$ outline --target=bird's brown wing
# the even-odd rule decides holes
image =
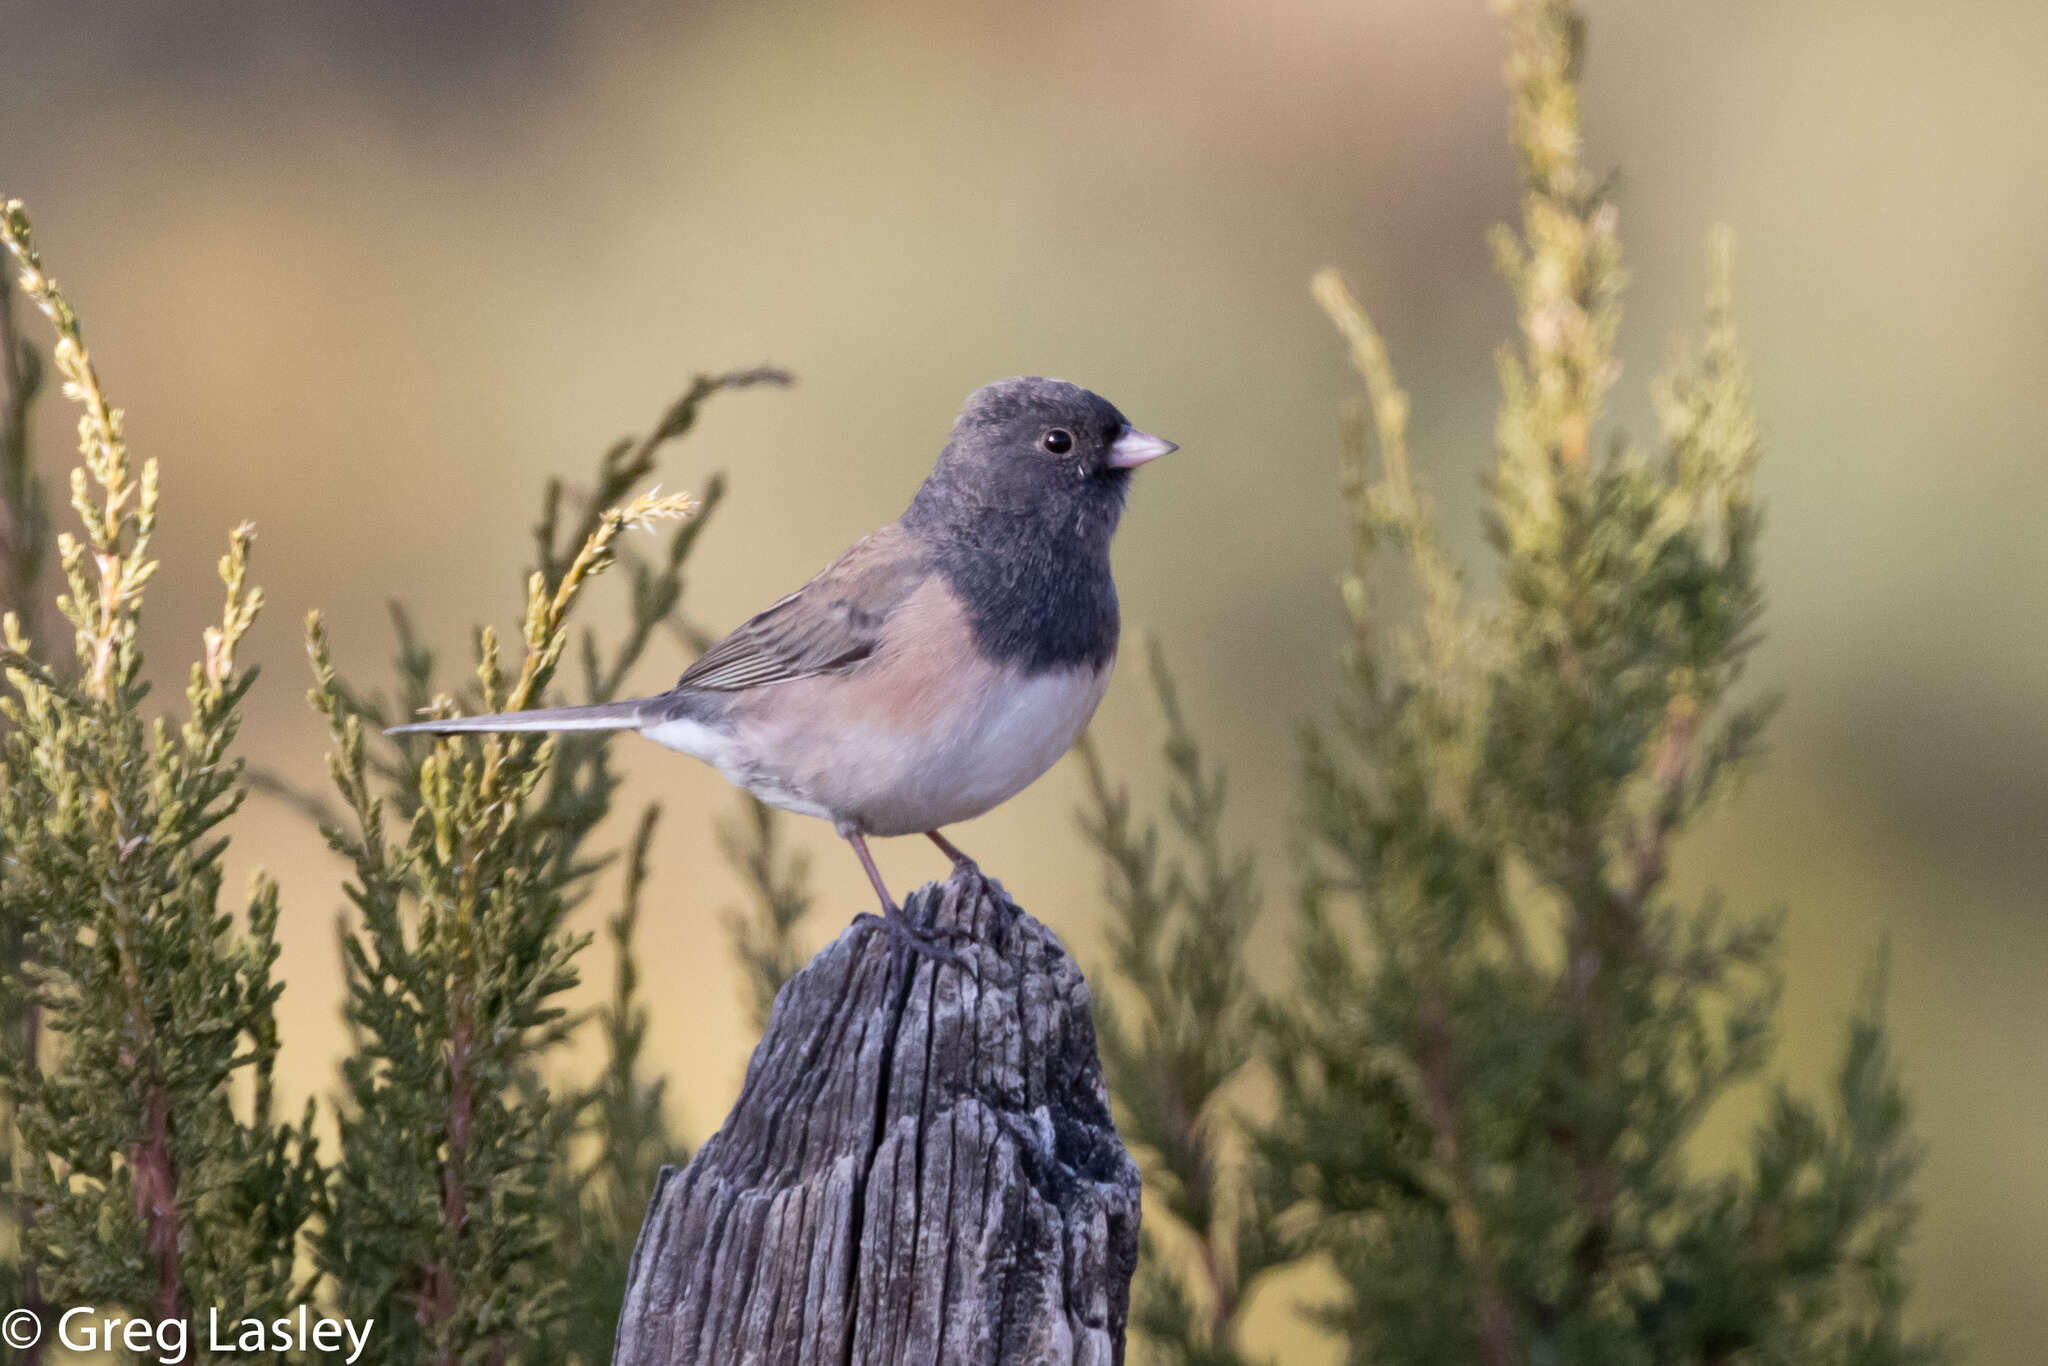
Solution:
[[[705,651],[681,676],[676,688],[733,691],[852,668],[874,653],[881,641],[885,622],[929,572],[926,559],[909,534],[893,524],[857,542],[805,586],[762,611]]]

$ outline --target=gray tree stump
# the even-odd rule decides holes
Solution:
[[[782,990],[728,1120],[685,1169],[661,1172],[633,1257],[613,1357],[614,1366],[1105,1366],[1121,1362],[1139,1222],[1139,1175],[1111,1123],[1083,976],[1051,932],[987,882],[962,873],[914,893],[905,909],[914,922],[954,934],[961,965],[892,956],[889,938],[870,922],[855,923]]]

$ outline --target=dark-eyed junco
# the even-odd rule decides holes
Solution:
[[[625,702],[426,721],[393,732],[628,729],[712,764],[730,781],[777,807],[830,820],[850,843],[888,914],[898,909],[872,860],[864,837],[924,833],[957,864],[969,862],[940,829],[988,812],[1045,773],[1076,741],[1104,694],[1118,644],[1119,612],[1108,553],[1133,469],[1177,448],[1175,444],[1133,428],[1112,404],[1086,389],[1052,378],[1016,378],[984,386],[969,397],[935,466],[901,517],[852,546],[820,574],[713,645],[662,695]]]

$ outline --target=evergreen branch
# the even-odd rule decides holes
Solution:
[[[683,590],[685,565],[708,518],[723,499],[726,486],[722,474],[711,477],[696,514],[677,528],[662,562],[654,567],[622,548],[621,555],[628,561],[632,579],[632,613],[626,631],[601,674],[591,674],[588,691],[591,701],[607,701],[618,697],[632,668],[638,663],[658,626],[673,621]]]
[[[6,892],[37,907],[24,965],[37,1008],[63,1043],[56,1066],[40,1067],[33,1029],[8,1069],[27,1163],[28,1248],[56,1298],[143,1306],[160,1321],[183,1319],[195,1303],[274,1311],[290,1296],[297,1240],[320,1195],[309,1130],[273,1124],[267,1076],[275,1040],[275,892],[258,891],[244,934],[217,910],[225,840],[213,832],[241,803],[240,764],[232,756],[239,706],[254,676],[238,664],[237,649],[262,604],[247,575],[252,531],[236,527],[220,565],[225,605],[190,672],[183,722],[145,721],[137,633],[154,561],[148,552],[158,503],[155,465],[135,469],[75,315],[41,262],[23,207],[9,200],[0,214],[0,234],[22,267],[22,289],[57,329],[55,357],[66,395],[80,406],[80,463],[70,482],[84,537],[58,538],[80,680],[74,685],[36,658],[14,615],[6,619],[10,727],[0,738],[7,780],[0,798],[0,826],[11,854]],[[253,1064],[258,1071],[249,1118],[238,1115],[228,1087],[235,1071]]]
[[[630,578],[629,620],[608,661],[602,660],[595,636],[587,631],[582,640],[584,701],[595,704],[617,699],[659,625],[678,623],[687,562],[709,517],[724,497],[724,478],[714,475],[695,514],[678,525],[658,566],[651,566],[622,542],[617,549]],[[542,823],[556,835],[557,868],[565,879],[593,870],[597,863],[578,861],[583,843],[607,810],[618,783],[608,764],[607,737],[603,733],[568,733],[556,738],[556,756],[542,801]]]
[[[658,628],[679,629],[686,565],[710,516],[725,496],[724,477],[714,474],[693,514],[679,523],[659,561],[651,564],[621,541],[614,550],[625,563],[629,582],[629,618],[624,634],[603,660],[595,636],[586,632],[581,643],[584,702],[609,702],[619,696]],[[606,811],[619,782],[608,766],[606,735],[571,732],[555,738],[555,760],[549,771],[541,821],[557,838],[557,870],[565,879],[594,871],[602,862],[579,860],[582,845]],[[616,441],[600,460],[593,511],[580,525],[587,535],[601,525],[603,500],[621,498],[652,470],[660,450],[692,429],[703,404],[713,393],[761,384],[786,384],[794,381],[783,371],[767,368],[695,378],[644,437]],[[545,492],[541,520],[535,530],[539,573],[548,584],[559,584],[573,560],[567,549],[557,549],[564,486],[552,479]],[[423,700],[430,696],[431,657],[404,626],[404,672],[417,682],[411,691]]]
[[[786,845],[786,826],[779,813],[750,794],[744,794],[741,818],[720,821],[719,842],[729,864],[738,872],[753,901],[750,910],[729,910],[724,921],[741,971],[754,1027],[764,1031],[781,987],[804,965],[806,958],[796,931],[813,906],[808,879],[808,859]]]
[[[691,496],[648,493],[601,513],[589,535],[557,580],[551,584],[544,574],[537,571],[530,583],[524,636],[527,652],[514,687],[499,706],[514,712],[531,706],[557,666],[568,637],[564,628],[568,612],[586,582],[609,567],[618,557],[613,543],[626,528],[649,530],[656,521],[687,518],[696,512],[700,504]]]
[[[0,272],[0,573],[0,613],[13,613],[21,624],[23,636],[32,641],[40,637],[41,583],[51,547],[47,492],[32,459],[30,415],[40,391],[42,374],[39,353],[18,335],[14,309],[14,289],[8,272]]]
[[[342,813],[320,794],[269,769],[252,767],[247,774],[247,785],[250,790],[275,798],[304,817],[317,829],[338,825],[344,818]]]
[[[1431,1134],[1431,1158],[1447,1189],[1446,1214],[1457,1251],[1474,1282],[1477,1338],[1481,1360],[1488,1366],[1512,1366],[1521,1359],[1514,1314],[1503,1293],[1498,1267],[1467,1174],[1469,1162],[1459,1135],[1466,1107],[1452,1042],[1449,1005],[1438,991],[1427,991],[1419,1001],[1416,1035],[1409,1047],[1421,1078],[1423,1099],[1421,1110]]]
[[[1484,683],[1478,652],[1482,635],[1466,620],[1461,576],[1446,556],[1431,501],[1415,485],[1406,438],[1410,402],[1397,381],[1381,334],[1335,270],[1324,270],[1312,282],[1312,294],[1349,345],[1353,365],[1366,387],[1379,460],[1379,478],[1370,473],[1362,432],[1352,431],[1345,444],[1340,484],[1351,513],[1353,565],[1341,588],[1358,642],[1354,665],[1373,694],[1383,688],[1367,628],[1375,616],[1369,592],[1370,570],[1383,539],[1400,551],[1420,594],[1421,647],[1410,649],[1398,682],[1418,696],[1419,739],[1429,750],[1430,799],[1436,816],[1454,831],[1464,828],[1471,775],[1479,760],[1478,738]]]
[[[523,802],[548,767],[548,745],[530,761],[486,740],[481,767],[459,776],[440,766],[441,745],[427,764],[455,780],[447,786],[422,778],[425,812],[441,826],[440,847],[453,846],[454,889],[449,910],[454,939],[449,988],[447,1088],[440,1202],[444,1246],[454,1247],[469,1236],[471,1192],[476,1183],[471,1168],[481,1066],[479,1033],[495,1023],[478,1017],[484,968],[477,952],[487,910],[483,889],[496,882],[492,874],[516,853],[499,842],[516,829],[514,811],[504,802]],[[526,650],[516,682],[500,703],[495,650],[486,631],[480,652],[479,675],[487,705],[515,712],[533,704],[547,684],[566,645],[568,612],[586,584],[616,561],[614,542],[623,530],[690,515],[697,503],[685,495],[647,495],[604,513],[554,585],[538,572],[530,579],[524,638]],[[423,1263],[421,1298],[430,1327],[451,1324],[466,1297],[463,1275],[452,1257]],[[460,1336],[443,1336],[436,1348],[436,1359],[453,1366],[463,1353]],[[502,1335],[489,1333],[484,1341],[488,1355],[497,1356],[510,1349]],[[548,955],[566,964],[565,947]]]
[[[388,1361],[570,1357],[595,1361],[607,1293],[589,1277],[627,1254],[633,1235],[621,1214],[674,1148],[636,1063],[643,1023],[629,941],[636,912],[614,920],[622,995],[597,1016],[611,1062],[594,1087],[550,1098],[539,1065],[581,1022],[552,1003],[575,979],[573,961],[586,936],[565,933],[563,923],[601,862],[580,852],[618,788],[599,737],[398,740],[391,762],[367,754],[364,728],[400,708],[443,712],[455,703],[434,687],[434,656],[394,605],[400,643],[398,704],[345,688],[315,640],[316,698],[334,736],[332,767],[352,829],[329,834],[358,871],[350,893],[363,918],[343,942],[359,1056],[350,1062],[333,1225],[321,1236],[321,1261],[365,1315],[409,1302],[411,1324],[378,1347]],[[624,637],[605,648],[588,632],[577,637],[582,687],[598,702],[620,688],[660,624],[676,619],[686,563],[720,483],[706,501],[651,495],[566,520],[560,483],[547,490],[521,630],[522,656],[507,676],[491,629],[480,630],[470,699],[493,711],[541,705],[566,656],[574,612],[591,580],[623,558],[629,575],[631,618]],[[757,380],[745,375],[698,380],[646,438],[614,444],[600,463],[598,491],[619,497],[650,470],[655,451],[688,428],[709,393]],[[669,518],[682,522],[651,565],[628,550],[623,532]],[[636,905],[652,840],[651,815],[631,845],[627,898]],[[386,804],[408,827],[402,841],[387,842],[380,831]],[[573,1151],[595,1133],[599,1164],[579,1168]],[[565,521],[582,541],[560,545]]]
[[[565,1333],[565,1352],[572,1360],[592,1366],[608,1360],[641,1214],[662,1165],[687,1161],[688,1149],[671,1134],[664,1112],[665,1081],[643,1076],[648,1013],[641,996],[635,941],[659,808],[645,808],[628,849],[625,882],[618,909],[606,925],[616,958],[611,999],[597,1014],[606,1063],[595,1084],[576,1097],[571,1107],[580,1128],[596,1143],[590,1165],[570,1173],[558,1197],[563,1206],[561,1262],[565,1278],[575,1287],[573,1320]]]
[[[767,385],[786,387],[795,382],[792,373],[775,366],[763,366],[713,375],[699,374],[644,435],[615,442],[600,461],[596,485],[577,523],[565,530],[561,523],[561,505],[565,492],[559,481],[551,481],[544,498],[542,519],[534,531],[540,574],[552,586],[567,573],[570,552],[587,543],[597,530],[605,510],[621,500],[653,471],[661,447],[687,434],[694,426],[705,403],[718,392]]]
[[[1263,1205],[1291,1230],[1274,1240],[1327,1256],[1346,1292],[1325,1314],[1353,1361],[1930,1361],[1943,1345],[1901,1328],[1911,1146],[1875,1019],[1855,1023],[1832,1118],[1781,1091],[1743,1178],[1700,1175],[1686,1148],[1707,1110],[1765,1063],[1779,982],[1773,919],[1724,922],[1715,903],[1677,907],[1664,891],[1672,849],[1712,795],[1757,752],[1770,701],[1730,704],[1760,618],[1755,414],[1729,305],[1727,240],[1715,238],[1703,355],[1677,361],[1655,387],[1664,459],[1594,439],[1614,365],[1623,273],[1609,182],[1585,169],[1578,112],[1585,23],[1569,0],[1495,0],[1507,34],[1511,130],[1525,181],[1520,232],[1498,231],[1495,252],[1516,298],[1519,344],[1501,356],[1502,401],[1488,519],[1505,590],[1498,611],[1464,605],[1408,466],[1407,409],[1379,333],[1331,273],[1314,290],[1349,345],[1366,397],[1347,419],[1343,485],[1354,536],[1345,592],[1356,656],[1338,728],[1308,734],[1303,767],[1315,857],[1307,872],[1292,991],[1266,1010],[1276,1117],[1254,1137]],[[1384,551],[1398,550],[1418,588],[1419,645],[1366,590]],[[1147,871],[1152,853],[1126,837],[1109,861],[1126,876]],[[1096,781],[1105,829],[1121,817]],[[1365,469],[1369,433],[1380,450],[1377,477]],[[1168,1296],[1159,1321],[1186,1316]]]
[[[1556,762],[1571,762],[1573,750],[1603,743],[1601,647],[1610,622],[1596,593],[1597,567],[1587,565],[1600,513],[1588,448],[1603,396],[1619,372],[1613,354],[1622,284],[1615,209],[1583,165],[1577,82],[1583,58],[1584,24],[1571,0],[1497,0],[1507,28],[1512,139],[1522,162],[1525,193],[1521,236],[1496,231],[1496,256],[1517,297],[1523,344],[1521,358],[1503,357],[1497,516],[1506,533],[1510,576],[1521,581],[1515,628],[1557,673],[1548,728]],[[1583,1064],[1596,1085],[1605,1081],[1623,1047],[1616,978],[1632,969],[1640,938],[1628,906],[1607,892],[1600,844],[1619,789],[1595,783],[1549,824],[1550,875],[1566,899],[1566,998],[1572,1003]],[[1571,1123],[1581,1232],[1571,1254],[1576,1298],[1590,1297],[1609,1272],[1618,1189],[1612,1153],[1621,1136],[1619,1116],[1594,1108]],[[1666,704],[1668,736],[1688,735],[1693,702],[1675,694]],[[1637,878],[1659,876],[1663,834],[1657,834]],[[1689,742],[1672,755],[1681,778]]]
[[[1175,1361],[1231,1366],[1243,1362],[1239,1323],[1246,1291],[1280,1259],[1239,1165],[1226,1162],[1222,1143],[1232,1124],[1226,1096],[1255,1058],[1255,997],[1241,957],[1260,907],[1252,860],[1228,848],[1224,828],[1227,780],[1199,749],[1157,639],[1147,639],[1151,679],[1166,726],[1167,810],[1183,855],[1162,860],[1158,824],[1136,821],[1127,791],[1111,786],[1092,742],[1079,745],[1090,799],[1078,815],[1084,832],[1103,855],[1109,872],[1105,890],[1114,914],[1107,931],[1113,957],[1135,1012],[1117,1005],[1127,993],[1098,1000],[1098,1043],[1125,1134],[1146,1157],[1146,1179],[1158,1210],[1166,1214],[1191,1246],[1204,1312],[1197,1315],[1179,1278],[1162,1271],[1140,1281],[1136,1317],[1155,1351]]]
[[[1366,574],[1382,532],[1390,532],[1406,554],[1425,601],[1422,616],[1429,643],[1428,662],[1439,675],[1453,679],[1461,673],[1460,582],[1445,556],[1433,509],[1414,484],[1407,445],[1409,399],[1396,380],[1384,339],[1335,269],[1325,269],[1311,281],[1311,293],[1350,345],[1352,364],[1366,386],[1381,465],[1381,480],[1373,481],[1356,445],[1349,443],[1341,482],[1353,511],[1354,567],[1344,586],[1345,602],[1360,625],[1369,619]]]
[[[0,200],[0,237],[20,266],[19,288],[47,317],[59,334],[53,353],[64,395],[80,406],[79,447],[81,466],[72,475],[72,502],[83,522],[94,559],[96,583],[84,571],[85,549],[65,533],[57,541],[71,593],[59,603],[79,628],[79,648],[89,691],[105,703],[119,690],[133,687],[139,659],[132,644],[142,588],[157,567],[147,552],[156,512],[157,480],[155,461],[144,462],[138,481],[128,457],[120,411],[109,404],[83,340],[77,316],[43,266],[24,207],[18,200]]]

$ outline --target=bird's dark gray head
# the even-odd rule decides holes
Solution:
[[[936,520],[961,530],[981,518],[1019,519],[1105,546],[1119,519],[1132,469],[1176,448],[1174,444],[1134,429],[1112,403],[1091,391],[1059,379],[1020,377],[987,384],[969,396],[932,474],[913,505],[912,519]]]
[[[1107,399],[1063,380],[1018,377],[988,385],[971,394],[938,461],[901,521],[930,548],[934,563],[966,605],[979,646],[989,657],[1036,669],[1079,663],[1103,666],[1115,653],[1119,617],[1108,552],[1133,469],[1177,448],[1173,443],[1134,429]]]

